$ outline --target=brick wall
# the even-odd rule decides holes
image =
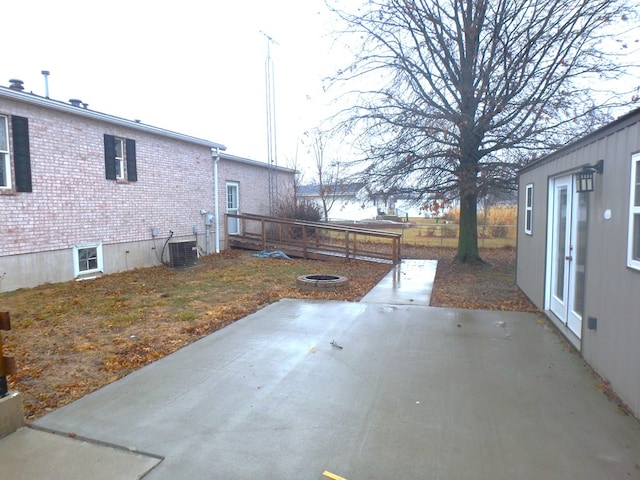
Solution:
[[[151,227],[157,227],[162,238],[172,229],[176,236],[192,234],[193,226],[202,223],[200,209],[213,210],[213,179],[210,148],[73,115],[16,102],[2,100],[0,114],[28,117],[29,126],[33,191],[0,195],[3,218],[0,228],[0,256],[67,248],[79,243],[88,242],[118,243],[150,239]],[[138,182],[120,182],[105,179],[104,133],[136,140]]]
[[[226,208],[226,182],[236,182],[239,187],[239,213],[248,213],[262,215],[269,215],[270,211],[269,204],[269,195],[268,168],[222,159],[219,163],[219,197],[221,205],[220,215],[224,215]],[[294,192],[293,173],[279,171],[274,175],[278,185],[278,198],[275,203],[284,198],[291,198]]]
[[[0,98],[0,114],[8,116],[17,115],[28,119],[33,192],[0,191],[0,291],[73,279],[72,253],[74,245],[102,243],[104,255],[104,273],[159,264],[166,241],[172,230],[174,239],[198,240],[200,251],[214,252],[215,226],[206,226],[203,212],[214,212],[214,173],[211,146],[148,131],[146,127],[120,125],[121,121],[110,122],[106,119],[91,118],[78,106],[78,114],[12,99]],[[224,249],[226,197],[226,182],[233,181],[239,184],[240,212],[269,214],[267,167],[244,161],[222,159],[218,166],[220,245]],[[137,182],[109,180],[105,177],[104,134],[135,140]],[[278,173],[280,195],[293,195],[293,173]],[[155,226],[159,235],[153,239],[151,232]]]

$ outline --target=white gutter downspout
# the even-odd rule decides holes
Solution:
[[[220,253],[219,209],[218,177],[218,163],[220,159],[219,149],[217,146],[215,149],[213,167],[214,165],[214,207],[215,229],[215,253]]]

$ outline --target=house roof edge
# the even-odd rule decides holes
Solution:
[[[576,148],[581,144],[586,143],[606,133],[606,131],[614,129],[620,125],[627,122],[637,116],[639,117],[637,121],[640,121],[640,107],[632,110],[620,116],[612,121],[581,137],[556,150],[533,161],[518,170],[517,174],[520,175],[522,173],[546,163],[563,154]]]
[[[219,143],[160,128],[133,120],[130,120],[104,113],[44,97],[39,96],[30,92],[18,91],[4,86],[0,86],[0,98],[2,97],[30,104],[63,112],[130,128],[187,142],[221,150],[226,150],[226,146]]]
[[[269,168],[269,164],[264,162],[247,158],[234,155],[227,153],[221,153],[220,156],[221,159],[226,160],[253,165],[258,167]],[[273,167],[275,170],[288,173],[296,173],[296,170],[291,168],[278,166],[277,165]]]

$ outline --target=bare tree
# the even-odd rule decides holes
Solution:
[[[295,155],[293,159],[287,158],[287,166],[295,171],[292,181],[293,194],[292,198],[287,196],[280,198],[276,208],[276,216],[283,218],[320,222],[322,215],[318,203],[303,199],[299,196],[302,186],[304,175],[298,156],[298,146],[296,146]],[[302,229],[296,227],[291,230],[290,234],[298,238],[302,233]]]
[[[330,161],[325,157],[327,150],[327,138],[326,134],[317,129],[307,134],[310,138],[310,146],[315,162],[315,178],[313,183],[318,189],[318,194],[321,201],[323,214],[325,220],[329,221],[329,212],[337,199],[344,191],[346,185],[341,178],[340,166],[340,162],[336,160]]]
[[[352,64],[338,73],[332,80],[343,85],[359,85],[343,113],[342,125],[355,138],[363,153],[363,175],[371,188],[417,194],[426,198],[434,193],[460,201],[460,232],[456,260],[464,262],[480,261],[477,238],[477,205],[479,197],[489,191],[515,189],[515,170],[533,156],[553,148],[592,129],[608,119],[603,103],[596,89],[605,90],[607,80],[616,77],[623,69],[619,58],[605,51],[603,41],[610,37],[610,24],[624,20],[624,0],[368,0],[354,14],[331,7],[348,25],[346,32],[358,34],[361,44]]]
[[[296,145],[295,154],[293,158],[287,158],[287,167],[291,169],[295,172],[292,179],[293,199],[293,205],[298,205],[298,196],[299,192],[304,180],[304,173],[301,167],[300,161],[298,155],[298,145]]]

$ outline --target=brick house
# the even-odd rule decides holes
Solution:
[[[224,249],[225,229],[240,226],[225,223],[225,211],[269,214],[269,178],[274,171],[280,196],[293,196],[294,171],[226,154],[224,145],[94,111],[79,102],[66,103],[24,92],[20,83],[14,82],[9,88],[0,86],[0,212],[0,292],[51,282],[57,282],[173,262],[171,254],[186,255],[189,262],[194,255],[210,253]]]

